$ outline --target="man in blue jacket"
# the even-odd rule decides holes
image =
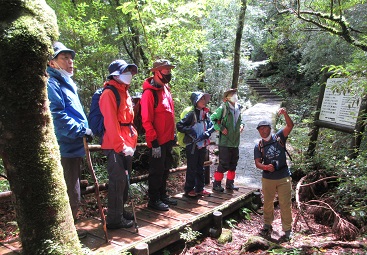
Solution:
[[[55,42],[53,46],[54,52],[49,61],[47,71],[49,77],[47,85],[50,108],[52,114],[55,132],[60,149],[61,159],[61,163],[63,168],[65,181],[67,186],[67,191],[73,216],[75,221],[77,217],[81,194],[80,189],[80,173],[81,159],[85,156],[85,152],[83,142],[83,136],[88,135],[92,135],[92,131],[88,126],[87,118],[83,110],[77,91],[77,86],[71,78],[73,74],[73,60],[75,56],[74,50],[69,49],[59,42]]]

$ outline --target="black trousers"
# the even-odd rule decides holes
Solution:
[[[196,145],[192,144],[186,147],[187,165],[186,175],[186,179],[184,189],[185,192],[189,192],[194,189],[196,191],[194,192],[199,192],[203,191],[205,184],[204,165],[206,154],[207,149],[204,147],[200,149],[198,149]],[[192,147],[194,146],[196,147],[193,154],[191,153],[192,151]]]
[[[167,181],[170,169],[171,169],[173,161],[172,150],[172,142],[170,141],[161,146],[161,158],[152,158],[152,149],[150,149],[149,168],[148,186],[149,185],[148,191],[149,199],[152,201],[156,201],[162,198],[167,196]]]
[[[236,169],[239,158],[239,148],[237,147],[231,147],[219,146],[219,163],[217,171],[223,173],[227,172],[228,170],[235,171]]]
[[[113,150],[103,150],[103,152],[107,157],[107,166],[109,182],[108,183],[108,202],[107,204],[108,210],[106,222],[109,224],[119,224],[123,215],[124,205],[128,199],[128,189],[127,176],[125,170],[127,170],[129,175],[131,174],[132,164],[132,156],[126,156],[120,153],[117,153]]]
[[[69,201],[73,216],[74,220],[77,218],[78,209],[80,205],[81,195],[80,184],[81,166],[81,162],[82,158],[81,157],[73,158],[69,158],[61,157],[61,162],[63,169],[65,182],[66,182],[68,197],[69,195]]]

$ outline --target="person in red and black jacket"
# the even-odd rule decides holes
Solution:
[[[143,83],[143,93],[141,99],[141,110],[142,124],[146,133],[146,139],[147,145],[150,149],[148,185],[149,185],[148,192],[149,198],[148,207],[162,211],[169,211],[169,205],[177,205],[177,201],[168,196],[166,187],[169,170],[172,166],[173,161],[172,152],[172,147],[175,142],[175,124],[174,105],[169,85],[172,76],[170,71],[176,67],[167,60],[163,59],[159,59],[153,63],[153,67],[149,70],[153,72],[153,76],[146,79]],[[158,103],[155,107],[155,95],[158,99]]]

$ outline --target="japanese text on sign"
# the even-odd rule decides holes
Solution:
[[[356,98],[356,96],[345,93],[347,94],[334,93],[331,88],[340,84],[347,82],[347,79],[341,78],[331,78],[327,80],[327,81],[319,117],[319,120],[350,126],[354,128],[356,124],[361,102],[361,98]]]

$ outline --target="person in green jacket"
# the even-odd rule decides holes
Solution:
[[[215,130],[219,131],[219,164],[217,169],[214,174],[213,191],[223,192],[224,190],[221,184],[225,172],[227,172],[226,189],[231,190],[238,190],[238,187],[234,186],[235,173],[239,157],[239,151],[240,133],[244,130],[244,125],[241,121],[241,112],[242,106],[236,102],[238,102],[237,89],[231,89],[224,92],[223,99],[224,103],[211,115],[211,119],[214,124]]]

